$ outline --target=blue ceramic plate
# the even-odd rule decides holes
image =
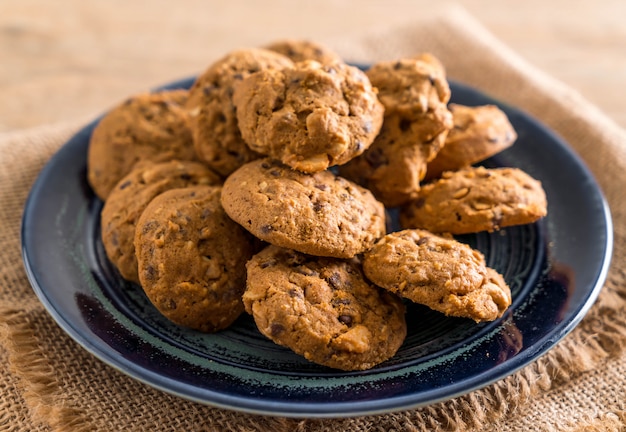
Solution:
[[[500,320],[478,325],[467,319],[448,318],[414,304],[408,307],[408,337],[395,357],[369,371],[343,372],[316,365],[263,338],[248,315],[243,316],[229,329],[217,334],[203,334],[175,326],[161,316],[147,300],[140,288],[121,279],[106,257],[100,240],[99,215],[103,203],[95,197],[86,180],[86,156],[89,139],[97,120],[84,128],[65,144],[42,171],[31,192],[23,215],[22,238],[24,262],[33,288],[53,318],[78,343],[106,363],[132,377],[171,394],[210,405],[252,413],[304,417],[335,417],[382,413],[421,406],[461,395],[506,377],[548,351],[580,321],[595,300],[605,279],[612,250],[612,230],[609,209],[596,183],[583,163],[561,139],[528,115],[504,105],[471,88],[452,82],[452,101],[466,105],[497,104],[507,113],[519,136],[514,146],[485,162],[487,166],[517,166],[543,182],[549,202],[549,215],[539,223],[458,238],[483,251],[489,265],[503,274],[513,291],[513,305]],[[166,88],[188,87],[193,79],[175,82]]]

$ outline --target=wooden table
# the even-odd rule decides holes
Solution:
[[[439,2],[420,0],[387,0],[378,2],[350,0],[319,0],[307,3],[282,0],[257,2],[238,0],[176,0],[134,0],[85,1],[79,0],[1,0],[0,8],[0,132],[95,115],[133,93],[201,71],[213,60],[234,48],[257,45],[283,37],[304,37],[324,42],[343,35],[354,34],[370,26],[393,26],[408,22],[443,7]],[[626,2],[622,0],[549,0],[502,1],[460,0],[460,4],[499,38],[533,64],[578,90],[618,123],[626,128],[626,26],[623,21],[626,16]]]

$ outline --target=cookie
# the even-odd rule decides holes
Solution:
[[[341,57],[330,49],[319,43],[304,39],[285,39],[272,42],[263,48],[277,52],[291,59],[294,63],[307,60],[314,60],[320,63],[327,64],[342,62]]]
[[[229,176],[224,183],[222,198],[223,207],[230,217],[261,240],[283,247],[314,255],[344,258],[350,258],[368,248],[385,233],[385,215],[383,205],[375,199],[369,191],[328,171],[309,174],[290,169],[276,161],[265,158],[248,163]]]
[[[229,53],[209,66],[205,72],[199,76],[191,87],[188,102],[186,106],[190,114],[190,126],[192,131],[195,149],[200,159],[207,163],[211,168],[223,176],[226,176],[243,164],[259,157],[259,155],[248,147],[242,138],[237,123],[235,108],[232,101],[234,89],[244,78],[254,72],[270,68],[284,68],[292,65],[291,59],[272,51],[261,49],[240,49]]]
[[[372,144],[363,154],[339,168],[341,175],[371,190],[379,200],[389,207],[400,206],[415,198],[426,173],[427,163],[433,159],[443,146],[448,132],[452,125],[452,115],[447,107],[450,91],[443,68],[436,58],[426,53],[418,57],[378,63],[366,72],[373,86],[378,89],[379,98],[385,108],[385,115],[381,131]]]
[[[438,177],[445,171],[451,171],[463,168],[484,160],[498,153],[511,146],[518,137],[506,114],[495,105],[486,105],[473,107],[456,104],[449,104],[449,109],[452,113],[454,125],[447,135],[444,145],[434,158],[427,166],[425,180],[430,180]]]
[[[162,162],[174,159],[181,160],[197,160],[189,125],[189,118],[184,106],[188,97],[188,90],[170,90],[156,93],[136,95],[111,110],[102,118],[94,129],[89,144],[87,160],[87,175],[89,183],[97,196],[104,201],[121,178],[128,174],[136,163],[142,161]]]
[[[397,114],[407,121],[417,121],[432,115],[434,121],[424,123],[420,129],[420,135],[424,141],[429,141],[441,131],[441,120],[451,125],[451,115],[447,109],[446,105],[450,99],[451,93],[445,71],[439,62],[431,54],[412,58],[405,58],[394,61],[383,61],[374,64],[366,73],[371,83],[378,91],[378,98],[384,106],[386,115]]]
[[[360,156],[339,167],[338,171],[340,175],[372,191],[375,197],[387,207],[395,207],[400,206],[416,198],[422,181],[425,176],[428,161],[436,154],[443,145],[445,138],[445,129],[439,134],[429,141],[422,141],[419,130],[413,130],[414,125],[419,128],[419,122],[405,122],[400,116],[392,114],[386,117],[380,132],[369,149]]]
[[[143,212],[137,223],[135,243],[141,285],[148,298],[163,315],[176,324],[205,332],[215,332],[226,328],[235,321],[244,309],[241,297],[245,289],[246,272],[245,264],[254,252],[252,240],[248,233],[227,217],[220,204],[221,186],[196,186],[166,191],[153,199]]]
[[[423,186],[420,190],[417,198],[401,210],[399,220],[403,228],[422,228],[433,232],[459,234],[498,230],[503,227],[535,222],[547,214],[547,203],[545,193],[540,182],[518,168],[496,168],[490,169],[480,166],[445,172],[440,179]]]
[[[363,255],[363,269],[367,278],[377,285],[403,297],[449,316],[470,318],[477,322],[492,321],[500,317],[511,304],[511,296],[510,289],[500,274],[486,266],[484,256],[478,251],[453,239],[441,237],[424,230],[405,230],[388,234]]]
[[[369,369],[393,356],[404,341],[407,331],[405,319],[405,307],[399,298],[369,283],[364,277],[358,261],[315,257],[274,246],[269,246],[252,258],[247,265],[247,287],[243,297],[246,311],[252,315],[260,332],[276,343],[289,348],[296,353],[315,363],[343,370],[362,370]]]
[[[221,184],[221,178],[199,162],[185,161],[171,161],[158,163],[144,162],[136,165],[134,169],[120,180],[110,193],[101,212],[101,235],[105,251],[109,259],[125,279],[138,283],[137,262],[134,246],[135,226],[140,215],[153,198],[166,190],[196,185],[212,185]]]
[[[361,154],[370,146],[381,127],[384,109],[367,77],[360,69],[341,63],[326,65],[310,60],[282,69],[264,70],[251,75],[236,88],[233,99],[237,109],[237,118],[243,139],[255,151],[281,161],[292,168],[305,172],[316,172],[324,170],[331,166],[340,165]]]

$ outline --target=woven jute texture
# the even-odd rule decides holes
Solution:
[[[585,161],[602,187],[612,211],[615,239],[613,260],[606,283],[596,303],[578,327],[543,357],[507,378],[465,396],[410,411],[356,418],[311,420],[268,417],[238,413],[190,402],[161,392],[128,377],[106,365],[81,348],[59,328],[35,296],[26,277],[20,251],[20,224],[24,201],[35,178],[51,155],[85,122],[81,121],[0,135],[0,431],[438,431],[461,430],[508,431],[626,431],[626,400],[623,386],[626,373],[626,290],[624,264],[626,225],[626,201],[622,199],[626,176],[626,134],[580,95],[525,62],[498,41],[464,11],[452,8],[436,16],[421,20],[402,28],[382,29],[337,40],[335,48],[348,60],[368,63],[430,51],[443,61],[451,78],[466,83],[532,114],[562,136]]]

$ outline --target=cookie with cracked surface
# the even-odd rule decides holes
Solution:
[[[486,105],[473,107],[456,104],[449,104],[449,109],[452,113],[454,125],[447,135],[444,145],[434,159],[427,164],[425,180],[430,180],[438,177],[445,171],[457,170],[474,164],[484,160],[498,153],[511,146],[517,138],[515,130],[505,113],[495,105]]]
[[[211,168],[225,177],[243,164],[261,156],[249,148],[241,137],[232,98],[234,90],[244,78],[255,72],[266,69],[279,69],[293,65],[290,59],[276,52],[258,48],[233,50],[209,66],[206,71],[199,76],[191,87],[188,101],[186,105],[190,115],[190,126],[192,131],[195,149],[200,159],[207,163]]]
[[[372,85],[377,88],[379,99],[384,106],[386,115],[396,114],[400,116],[406,121],[417,121],[429,117],[433,117],[421,125],[419,135],[427,142],[442,131],[441,123],[444,122],[451,127],[451,116],[446,106],[450,99],[451,93],[444,69],[439,61],[431,55],[425,55],[391,61],[383,61],[374,64],[366,73]]]
[[[423,141],[418,132],[411,128],[419,125],[419,122],[405,122],[400,116],[393,114],[385,117],[380,133],[375,139],[373,144],[360,156],[339,167],[339,174],[370,190],[386,207],[396,207],[404,204],[416,198],[426,171],[428,161],[432,159],[443,145],[445,138],[444,130],[429,141]]]
[[[486,265],[484,257],[480,252],[451,238],[445,238],[424,230],[404,230],[388,234],[363,255],[363,267],[366,277],[377,285],[403,297],[449,316],[470,318],[477,322],[492,321],[500,317],[511,304],[511,296],[510,289],[500,274]]]
[[[310,40],[302,39],[285,39],[272,42],[263,48],[277,52],[289,58],[294,62],[298,62],[308,60],[314,60],[324,64],[342,62],[341,57],[330,49],[322,44]]]
[[[198,160],[193,145],[192,135],[189,126],[189,118],[184,106],[188,97],[188,91],[182,89],[135,95],[106,113],[94,129],[90,140],[87,159],[88,181],[97,196],[104,200],[121,178],[128,174],[137,162],[146,161],[158,162],[172,160]]]
[[[518,168],[496,168],[490,169],[480,166],[445,172],[440,179],[422,186],[416,199],[402,208],[399,218],[401,226],[405,228],[421,228],[438,233],[462,234],[497,230],[503,227],[531,223],[540,219],[547,214],[547,202],[545,193],[540,182]]]
[[[291,169],[277,161],[266,158],[248,163],[237,170],[226,179],[222,195],[222,203],[229,216],[261,240],[277,245],[313,255],[350,258],[368,248],[385,233],[385,212],[382,203],[378,202],[369,191],[329,171],[325,171],[309,174]]]
[[[310,60],[297,63],[293,66],[282,69],[264,70],[251,75],[236,88],[233,99],[237,109],[237,117],[242,136],[252,150],[279,160],[290,167],[305,172],[316,172],[324,170],[331,166],[343,164],[362,153],[370,146],[381,127],[384,109],[366,75],[358,68],[341,63],[323,64]]]
[[[355,260],[344,260],[316,257],[273,246],[268,246],[252,258],[247,265],[247,286],[243,299],[246,309],[253,317],[261,333],[276,343],[287,347],[312,362],[341,370],[362,370],[369,369],[393,356],[402,344],[406,335],[405,308],[401,300],[396,296],[371,284],[364,278],[360,264]]]
[[[143,211],[153,198],[166,190],[196,185],[216,185],[222,183],[221,178],[201,163],[190,161],[169,161],[160,163],[144,162],[136,165],[134,169],[120,180],[110,193],[101,211],[101,235],[105,251],[109,259],[115,266],[123,277],[130,281],[139,283],[134,245],[135,226]]]
[[[381,130],[371,146],[361,155],[338,169],[342,175],[373,191],[376,197],[389,207],[399,206],[415,198],[420,188],[420,182],[425,178],[427,163],[434,158],[444,145],[447,134],[452,125],[452,115],[446,106],[450,96],[450,90],[445,75],[445,71],[436,58],[427,53],[417,57],[377,63],[366,72],[372,83],[378,90],[380,100],[385,107],[385,115]]]
[[[188,188],[172,189],[159,195],[151,201],[138,220],[134,241],[138,262],[140,283],[148,298],[163,315],[176,324],[205,332],[215,332],[226,328],[235,321],[244,309],[241,297],[245,289],[246,272],[245,263],[254,254],[252,237],[229,218],[223,210],[220,203],[221,186],[194,186]]]

